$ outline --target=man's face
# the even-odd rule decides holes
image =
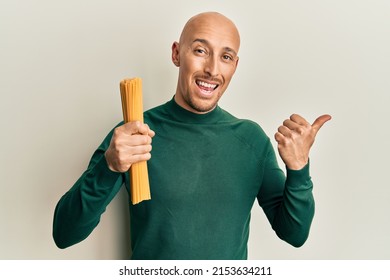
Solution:
[[[214,109],[227,87],[236,69],[238,61],[239,37],[238,33],[234,25],[225,18],[218,16],[206,15],[194,20],[187,25],[184,30],[179,43],[175,42],[172,47],[172,59],[175,65],[179,67],[179,74],[178,85],[175,97],[176,102],[184,108],[195,113],[206,113]]]

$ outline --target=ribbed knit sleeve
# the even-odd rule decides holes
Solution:
[[[73,186],[59,201],[55,210],[53,224],[53,237],[56,244],[59,248],[65,248],[75,244],[85,239],[93,230],[98,225],[101,216],[104,212],[107,206],[120,189],[123,183],[123,177],[121,173],[112,172],[108,167],[104,154],[109,144],[111,138],[112,132],[111,132],[92,156],[88,168],[76,182]]]
[[[278,166],[274,151],[270,148],[264,167],[264,179],[258,196],[258,200],[274,230],[281,239],[296,247],[302,246],[308,238],[309,233],[314,214],[315,205],[312,191],[313,185],[309,173],[309,163],[303,169],[295,171],[287,169],[287,178],[284,173]]]

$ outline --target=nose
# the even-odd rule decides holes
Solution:
[[[212,55],[211,55],[205,60],[204,70],[209,76],[213,77],[217,76],[219,71],[217,59]]]

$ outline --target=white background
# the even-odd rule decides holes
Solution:
[[[229,1],[206,0],[190,1],[169,0],[161,1],[77,0],[57,1],[2,0],[0,4],[0,122],[1,126],[0,187],[0,259],[122,259],[129,257],[127,198],[123,190],[108,208],[99,225],[87,240],[65,250],[57,249],[51,237],[52,218],[56,203],[84,171],[93,152],[113,126],[122,119],[119,92],[119,80],[137,75],[143,79],[145,110],[170,100],[176,89],[177,70],[170,60],[170,48],[173,41],[178,40],[182,28],[188,18],[199,12],[212,10],[222,12],[233,20],[240,30],[242,40],[238,70],[220,105],[238,117],[251,119],[259,123],[271,138],[282,121],[293,113],[300,113],[312,122],[319,114],[328,113],[334,117],[319,133],[311,155],[311,174],[315,185],[316,213],[308,241],[302,248],[296,249],[279,240],[272,231],[257,203],[253,210],[249,248],[249,259],[390,259],[389,191],[389,136],[388,113],[390,86],[390,2],[386,0],[365,0]]]

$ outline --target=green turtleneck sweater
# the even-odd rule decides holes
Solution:
[[[246,259],[251,207],[256,199],[264,211],[273,229],[280,238],[297,247],[302,245],[307,239],[314,212],[314,202],[308,165],[299,171],[287,170],[287,177],[278,166],[274,151],[269,139],[258,125],[251,121],[238,119],[219,107],[206,114],[194,114],[180,107],[173,99],[165,104],[145,112],[144,117],[145,121],[156,134],[153,140],[152,158],[148,162],[149,177],[152,199],[132,206],[129,201],[131,227],[132,259]],[[109,170],[104,155],[112,136],[112,130],[93,155],[88,168],[74,185],[59,201],[55,211],[53,229],[54,239],[58,247],[65,248],[81,241],[87,237],[97,225],[107,206],[124,184],[129,191],[129,180],[128,173],[116,173]]]

